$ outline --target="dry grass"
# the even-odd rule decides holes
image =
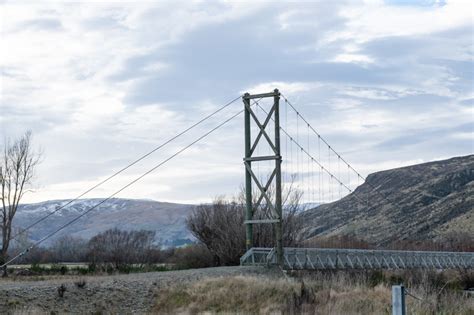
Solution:
[[[276,310],[280,310],[283,306],[281,301],[285,301],[288,293],[297,289],[297,283],[289,283],[283,280],[273,280],[250,277],[237,276],[231,277],[212,279],[208,279],[189,285],[181,285],[160,291],[158,294],[158,299],[155,310],[160,313],[197,313],[206,311],[217,312],[236,311],[247,313],[253,313],[263,310],[269,313]]]
[[[187,285],[183,284],[158,291],[157,300],[154,311],[159,314],[205,314],[226,313],[253,314],[349,314],[391,314],[391,284],[381,280],[376,284],[370,275],[341,272],[336,273],[315,273],[288,279],[271,279],[259,277],[237,276],[213,279],[206,279],[197,283]],[[412,294],[423,299],[423,302],[407,296],[407,306],[410,314],[449,314],[463,315],[474,314],[474,298],[458,290],[450,289],[445,285],[441,288],[430,279],[422,279],[426,275],[421,275],[419,284],[409,288]],[[383,279],[390,278],[388,274],[383,275]]]

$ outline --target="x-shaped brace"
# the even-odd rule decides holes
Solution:
[[[279,218],[278,214],[274,206],[267,193],[268,190],[276,174],[276,169],[273,171],[266,184],[264,188],[256,176],[253,172],[248,162],[244,162],[245,166],[247,170],[250,174],[259,189],[261,193],[255,207],[258,208],[263,199],[265,199],[268,205],[272,211],[275,216],[275,218]]]
[[[272,107],[265,120],[263,126],[260,122],[258,118],[251,108],[247,103],[246,105],[247,109],[256,123],[260,130],[250,151],[251,156],[255,150],[262,135],[265,137],[268,143],[276,155],[278,153],[277,152],[276,148],[268,135],[265,130],[275,110],[275,103]]]

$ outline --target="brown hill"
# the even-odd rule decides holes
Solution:
[[[305,211],[302,215],[306,224],[303,232],[305,237],[309,239],[318,236],[353,236],[377,245],[385,245],[401,240],[429,240],[438,238],[453,232],[460,232],[474,237],[474,155],[459,157],[405,167],[375,173],[368,176],[366,182],[357,188],[353,193],[338,201]]]

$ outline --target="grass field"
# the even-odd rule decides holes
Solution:
[[[162,314],[181,313],[192,314],[207,313],[282,314],[334,314],[338,315],[363,314],[391,314],[391,282],[406,281],[411,296],[407,296],[408,314],[422,314],[469,315],[474,314],[474,296],[462,290],[462,279],[455,272],[447,273],[392,273],[388,272],[378,273],[350,273],[346,272],[328,273],[318,272],[294,278],[264,279],[258,277],[240,276],[204,280],[190,285],[179,285],[159,291],[154,312]]]
[[[403,283],[412,296],[407,296],[408,314],[422,314],[469,315],[474,314],[474,296],[465,289],[474,287],[474,271],[341,271],[291,272],[283,273],[278,269],[258,267],[240,267],[236,266],[157,272],[121,274],[92,274],[82,275],[50,273],[39,276],[15,276],[0,279],[0,314],[18,314],[85,313],[107,314],[111,313],[168,314],[204,314],[227,313],[252,314],[391,314],[391,285]],[[64,296],[58,296],[58,288],[63,285],[66,289]]]

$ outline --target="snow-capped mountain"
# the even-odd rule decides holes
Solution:
[[[28,235],[30,240],[37,240],[52,232],[71,220],[93,207],[95,208],[71,225],[59,232],[45,243],[50,244],[59,237],[67,235],[89,239],[95,235],[108,229],[116,227],[126,230],[138,230],[142,229],[156,231],[156,235],[163,246],[178,246],[191,241],[193,238],[185,226],[185,219],[194,207],[193,205],[178,204],[145,200],[139,200],[114,198],[100,204],[104,199],[82,199],[72,202],[62,209],[58,209],[67,204],[70,200],[55,200],[32,204],[21,205],[14,219],[14,228],[25,228],[48,214],[52,213],[48,218],[31,228]]]

